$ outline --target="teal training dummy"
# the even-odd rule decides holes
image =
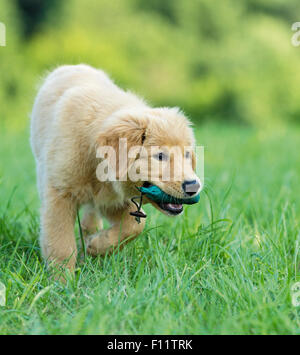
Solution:
[[[140,218],[145,218],[148,216],[141,210],[142,204],[143,195],[147,196],[148,198],[156,203],[164,210],[168,212],[172,215],[177,215],[181,213],[183,209],[182,204],[194,204],[200,201],[200,193],[194,196],[189,198],[183,199],[178,198],[168,195],[157,186],[153,185],[138,187],[137,188],[141,193],[140,197],[138,196],[132,198],[131,200],[135,205],[137,207],[137,211],[131,211],[130,215],[134,216],[137,222],[140,223]],[[134,200],[139,198],[139,204]]]
[[[164,192],[158,187],[154,185],[152,185],[148,187],[139,187],[138,189],[150,199],[157,203],[161,203],[182,204],[194,204],[200,201],[200,194],[198,194],[190,198],[184,199],[175,198],[175,197],[169,195]]]

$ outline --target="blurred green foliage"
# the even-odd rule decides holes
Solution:
[[[4,1],[0,2],[0,21],[5,23],[7,28],[7,47],[0,47],[0,93],[1,121],[17,127],[28,123],[27,115],[30,111],[38,77],[60,64],[84,62],[105,69],[121,85],[143,95],[154,105],[178,105],[197,122],[208,120],[236,121],[257,126],[265,126],[288,122],[300,122],[299,92],[300,74],[299,64],[300,49],[291,45],[292,23],[300,20],[300,4],[298,0],[247,0],[243,1],[229,0],[218,1],[204,0],[114,0],[70,0],[63,2],[63,6],[55,6],[39,19],[44,25],[30,28],[33,18],[18,11],[17,5],[26,0]],[[32,37],[24,37],[24,20]]]
[[[59,0],[24,0],[16,0],[16,6],[20,16],[22,25],[22,31],[25,38],[31,37],[35,33],[41,29],[44,23],[48,20],[52,10],[55,14],[59,10],[59,6],[63,3]]]

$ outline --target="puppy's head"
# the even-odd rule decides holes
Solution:
[[[113,173],[117,180],[121,180],[125,197],[131,197],[137,194],[137,187],[155,185],[168,195],[180,199],[188,199],[199,193],[200,187],[200,181],[195,172],[196,160],[194,150],[195,141],[193,131],[187,118],[176,108],[145,108],[134,110],[122,110],[107,120],[106,127],[104,126],[99,142],[101,146],[110,146],[116,151],[115,158],[109,161],[110,167],[115,166]],[[170,215],[179,215],[183,209],[182,204],[160,203],[155,202],[148,198],[148,202],[164,213]]]

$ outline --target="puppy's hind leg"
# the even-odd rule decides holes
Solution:
[[[135,206],[128,206],[117,210],[106,211],[106,217],[112,222],[112,226],[108,230],[103,230],[91,236],[88,242],[87,247],[87,253],[93,256],[100,255],[104,255],[107,253],[111,253],[116,248],[122,248],[124,244],[135,238],[143,231],[145,224],[145,220],[142,218],[138,224],[134,217],[129,214],[136,210]]]
[[[91,204],[88,204],[84,206],[84,208],[83,217],[81,221],[81,226],[84,238],[86,239],[89,235],[93,234],[102,229],[103,229],[103,222],[101,217],[99,213],[95,207]]]

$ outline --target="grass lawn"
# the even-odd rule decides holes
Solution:
[[[35,168],[28,141],[28,132],[12,133],[4,129],[0,134],[0,280],[6,287],[6,306],[0,308],[0,334],[133,334],[300,334],[300,307],[293,306],[291,299],[291,286],[300,279],[299,267],[300,217],[300,129],[286,128],[279,131],[259,131],[244,127],[207,124],[197,129],[198,144],[205,145],[205,190],[198,205],[187,207],[183,215],[171,220],[150,207],[145,207],[149,215],[144,233],[135,241],[111,257],[88,259],[85,265],[78,265],[76,277],[65,285],[49,281],[40,254],[38,242],[38,222],[39,204],[35,183]]]

